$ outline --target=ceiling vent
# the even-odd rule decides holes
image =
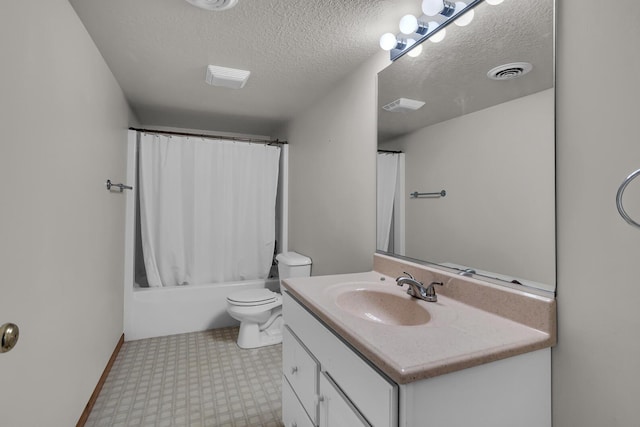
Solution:
[[[250,71],[229,68],[211,65],[207,66],[206,78],[206,82],[211,85],[236,89],[239,89],[244,87],[250,75]]]
[[[508,80],[516,78],[528,73],[533,68],[532,64],[525,62],[516,62],[502,65],[494,68],[489,71],[487,75],[490,79],[497,80]]]
[[[234,7],[238,2],[238,0],[185,0],[189,3],[193,5],[202,9],[213,11],[220,11],[229,9]]]
[[[410,99],[404,98],[400,98],[392,102],[383,106],[382,108],[387,111],[392,112],[408,112],[417,110],[423,106],[426,103],[421,101]]]

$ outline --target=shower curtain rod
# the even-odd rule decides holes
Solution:
[[[384,153],[399,154],[404,153],[401,151],[385,150],[377,150],[378,153]]]
[[[259,139],[242,137],[238,137],[219,135],[215,135],[199,134],[183,132],[166,131],[160,130],[145,129],[130,127],[129,130],[139,131],[140,132],[162,134],[181,136],[186,136],[204,138],[224,139],[242,142],[259,143],[269,145],[285,145],[289,143],[286,141],[281,141],[277,139],[273,140]]]

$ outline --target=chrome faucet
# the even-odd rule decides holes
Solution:
[[[421,299],[430,302],[437,302],[437,296],[434,285],[444,286],[442,282],[432,282],[425,288],[422,282],[415,279],[410,273],[404,272],[405,276],[396,277],[396,284],[401,287],[406,283],[408,286],[407,293],[413,297]]]

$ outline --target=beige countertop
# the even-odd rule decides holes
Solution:
[[[440,293],[435,303],[415,299],[406,294],[406,290],[397,286],[393,277],[373,271],[364,273],[287,279],[283,281],[284,288],[366,358],[394,381],[401,384],[432,377],[551,346],[555,343],[555,331],[544,331],[464,303]],[[430,320],[426,323],[413,326],[399,326],[380,323],[352,313],[340,307],[336,302],[336,297],[341,291],[363,289],[377,290],[383,297],[385,293],[408,300],[410,304],[422,305],[430,313]],[[550,310],[536,310],[546,315],[553,314],[553,325],[555,329],[555,300],[533,296],[534,302],[549,306]],[[445,281],[445,288],[454,280],[465,280],[453,277]]]

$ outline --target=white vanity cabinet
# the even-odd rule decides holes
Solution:
[[[320,427],[368,427],[370,425],[353,405],[350,401],[348,397],[343,394],[340,389],[326,372],[322,372],[320,379],[319,407],[320,417]]]
[[[283,295],[283,308],[285,324],[285,333],[283,341],[283,421],[286,427],[292,427],[292,421],[302,407],[312,425],[324,427],[398,426],[398,386],[382,375],[359,356],[289,295],[286,291]],[[308,360],[313,360],[317,365],[314,378],[300,379],[310,372]],[[303,361],[301,365],[291,360]],[[297,421],[297,426],[305,425]]]
[[[285,427],[313,427],[315,425],[310,419],[290,384],[287,379],[283,376],[282,393],[282,420]]]
[[[399,385],[375,368],[350,346],[337,337],[323,322],[313,315],[288,293],[283,292],[283,310],[286,329],[283,344],[283,420],[286,427],[314,426],[325,427],[352,427],[356,426],[399,427],[551,427],[551,398],[550,347],[428,378]]]
[[[400,422],[401,427],[551,427],[551,390],[550,349],[546,348],[431,378],[401,385]]]
[[[317,405],[319,373],[319,364],[315,358],[311,355],[290,330],[288,326],[285,326],[283,332],[283,382],[287,382],[291,389],[295,394],[303,410],[295,412],[306,413],[313,425],[317,425],[318,421],[318,410]],[[291,423],[297,423],[292,418]],[[297,416],[294,418],[298,419],[301,417]]]

